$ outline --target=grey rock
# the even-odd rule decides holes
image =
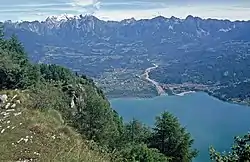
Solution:
[[[0,95],[0,104],[3,104],[7,102],[8,98],[8,97],[5,93],[4,95]]]
[[[11,99],[13,100],[18,96],[16,95]]]
[[[71,107],[73,109],[75,107],[74,96],[71,100],[70,108]]]
[[[17,107],[16,106],[16,104],[14,104],[10,107],[13,108]]]
[[[5,106],[5,109],[8,109],[9,108],[11,104],[9,103],[8,102]]]

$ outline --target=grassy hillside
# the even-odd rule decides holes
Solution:
[[[1,91],[0,95],[7,95],[8,99],[5,103],[1,105],[0,112],[0,161],[17,161],[32,160],[48,162],[49,161],[68,162],[72,161],[93,162],[103,162],[110,161],[109,157],[105,154],[101,154],[89,148],[90,143],[86,140],[83,140],[79,134],[69,126],[65,125],[61,115],[58,111],[50,109],[43,111],[38,110],[33,107],[28,93],[17,91]]]

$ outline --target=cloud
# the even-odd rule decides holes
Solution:
[[[155,8],[151,9],[139,10],[131,9],[126,12],[118,10],[100,10],[95,13],[96,16],[106,20],[121,20],[134,17],[136,19],[145,19],[152,18],[156,16],[162,16],[169,17],[174,16],[180,18],[185,18],[189,15],[197,16],[203,18],[229,19],[230,20],[250,20],[250,8],[243,7],[223,6],[211,5],[209,6],[201,5],[199,6],[169,6],[161,8]]]
[[[72,0],[69,4],[74,8],[72,9],[76,11],[80,14],[91,14],[93,15],[96,11],[100,9],[101,5],[101,1],[99,0]],[[84,8],[84,12],[83,10]]]
[[[83,14],[94,14],[96,10],[100,9],[100,6],[101,2],[97,0],[39,0],[35,1],[27,0],[10,0],[13,2],[11,3],[4,2],[0,0],[0,21],[11,20],[16,21],[27,20],[31,21],[32,20],[44,20],[49,16],[53,15],[70,14],[76,15]]]
[[[99,0],[73,0],[71,3],[72,6],[74,7],[78,6],[79,7],[93,7],[99,9],[100,7],[101,1]]]
[[[148,1],[130,0],[131,1],[118,2],[109,2],[103,3],[102,8],[103,9],[117,10],[143,10],[148,9],[163,8],[167,6],[167,3],[165,2],[159,2],[155,1],[153,2]]]

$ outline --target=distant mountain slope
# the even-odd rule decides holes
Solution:
[[[160,54],[175,56],[175,53],[183,53],[192,50],[202,50],[211,48],[215,45],[229,41],[250,41],[250,36],[249,29],[250,25],[250,21],[246,22],[231,22],[227,20],[218,20],[210,19],[204,20],[198,17],[188,16],[185,20],[172,17],[168,19],[160,16],[152,19],[140,20],[129,19],[118,22],[108,21],[103,21],[93,16],[81,16],[65,18],[49,17],[44,21],[40,22],[36,21],[32,22],[27,22],[13,23],[9,21],[4,23],[6,32],[9,35],[14,33],[18,35],[24,44],[29,50],[34,61],[51,62],[58,62],[62,61],[63,64],[67,64],[67,60],[57,56],[61,51],[69,53],[74,53],[73,63],[75,58],[84,57],[80,59],[84,62],[87,56],[92,56],[101,57],[119,55],[123,56],[130,55],[141,55],[146,54],[157,57]],[[120,66],[109,61],[110,66]],[[40,56],[35,54],[41,52]],[[47,58],[52,56],[51,60]]]
[[[142,74],[143,70],[151,66],[153,62],[159,64],[159,68],[152,73],[152,77],[163,83],[178,83],[189,82],[209,85],[213,84],[222,85],[234,84],[238,82],[246,81],[250,78],[250,74],[247,69],[249,68],[250,28],[250,21],[238,21],[232,22],[228,20],[202,19],[197,17],[189,16],[185,19],[179,19],[175,17],[167,18],[159,16],[152,19],[137,20],[133,19],[129,19],[118,22],[114,21],[104,21],[92,16],[83,16],[65,17],[48,17],[45,21],[41,22],[36,21],[15,23],[9,21],[4,23],[6,32],[9,36],[13,33],[17,34],[30,54],[30,58],[35,62],[48,63],[54,63],[66,66],[77,72],[82,72],[95,78],[98,83],[103,87],[108,94],[117,94],[124,90],[133,93],[155,93],[150,86],[150,84],[140,79],[134,79],[133,81],[138,88],[132,88],[131,79]]]

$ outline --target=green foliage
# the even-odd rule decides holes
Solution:
[[[45,84],[40,84],[34,87],[30,90],[31,100],[31,104],[33,104],[32,108],[33,107],[37,109],[43,110],[47,110],[51,108],[58,110],[64,114],[66,114],[67,106],[68,108],[68,103],[69,99],[67,97],[61,90],[57,88],[52,84],[48,83],[43,83]]]
[[[21,67],[26,66],[28,64],[28,60],[27,55],[22,44],[18,41],[18,38],[14,35],[13,34],[9,40],[7,40],[7,43],[5,48],[7,49],[7,50],[12,52],[12,56],[11,54],[12,60],[13,60],[17,63],[21,65]]]
[[[75,123],[77,128],[78,127],[81,133],[82,132],[84,133],[87,138],[106,145],[110,145],[114,142],[114,138],[110,138],[113,137],[120,132],[118,132],[118,129],[117,124],[114,119],[114,114],[108,103],[100,96],[98,96],[93,88],[86,86],[85,88],[86,94],[86,98],[83,98],[78,101],[76,107],[77,105],[78,109],[77,113],[74,118],[75,118]]]
[[[27,102],[31,101],[32,96],[27,97],[28,92],[14,91],[0,91],[1,94],[7,94],[10,99],[17,95],[17,97],[11,102],[21,101],[15,109],[16,111],[12,111],[8,113],[8,121],[11,123],[1,122],[1,130],[5,128],[5,131],[1,133],[0,144],[0,162],[15,161],[32,161],[51,162],[49,161],[58,162],[111,162],[109,153],[102,153],[97,150],[91,150],[92,144],[90,145],[87,140],[81,138],[81,136],[77,133],[74,128],[64,125],[64,121],[63,123],[60,112],[50,109],[47,111],[41,111],[33,107],[33,105],[27,105]],[[0,104],[0,116],[2,119],[3,113],[7,110],[2,108]],[[22,115],[15,116],[16,112],[20,112]],[[7,129],[8,125],[12,127],[12,129]],[[27,141],[23,141],[24,137]]]
[[[22,89],[26,88],[31,85],[38,82],[39,78],[39,75],[35,65],[34,66],[28,63],[28,59],[23,47],[19,42],[15,36],[13,36],[8,40],[2,40],[0,46],[0,68],[1,66],[0,73],[0,89],[13,89],[18,88]]]
[[[39,66],[37,65],[28,64],[25,68],[26,69],[25,72],[23,80],[22,80],[24,87],[36,86],[37,85],[42,84],[41,80],[42,78],[41,74],[39,70]]]
[[[149,148],[144,144],[139,144],[137,145],[127,145],[125,149],[123,149],[121,153],[124,157],[125,160],[123,161],[132,162],[168,162],[169,160],[165,155],[160,153],[159,150],[153,148]]]
[[[191,138],[190,134],[179,124],[178,119],[169,113],[168,112],[165,112],[156,118],[155,128],[153,128],[153,134],[150,140],[150,145],[151,147],[159,149],[161,153],[165,154],[166,156],[171,158],[173,162],[190,162],[197,155],[197,151],[192,149],[193,140]]]
[[[4,23],[0,22],[0,44],[3,40],[4,35],[3,30],[3,24]]]
[[[124,138],[128,141],[132,143],[136,143],[138,144],[143,143],[147,143],[149,138],[150,137],[152,132],[151,132],[150,128],[146,126],[137,120],[135,119],[132,120],[132,121],[126,124],[125,125]]]
[[[250,134],[249,134],[242,137],[235,137],[235,141],[233,146],[232,149],[231,147],[232,151],[226,154],[221,154],[217,152],[216,152],[214,148],[210,147],[210,156],[211,160],[215,161],[216,162],[249,162],[250,160]]]
[[[49,65],[41,64],[40,67],[40,71],[42,75],[43,78],[47,81],[52,81],[50,80],[57,81],[66,82],[74,79],[75,77],[70,70],[67,69],[60,66],[54,65],[55,64]]]
[[[14,64],[12,60],[11,60],[7,54],[7,52],[2,49],[0,49],[0,68],[1,66],[0,73],[0,88],[3,89],[8,89],[15,88],[20,81],[22,74],[22,73],[18,64]]]

